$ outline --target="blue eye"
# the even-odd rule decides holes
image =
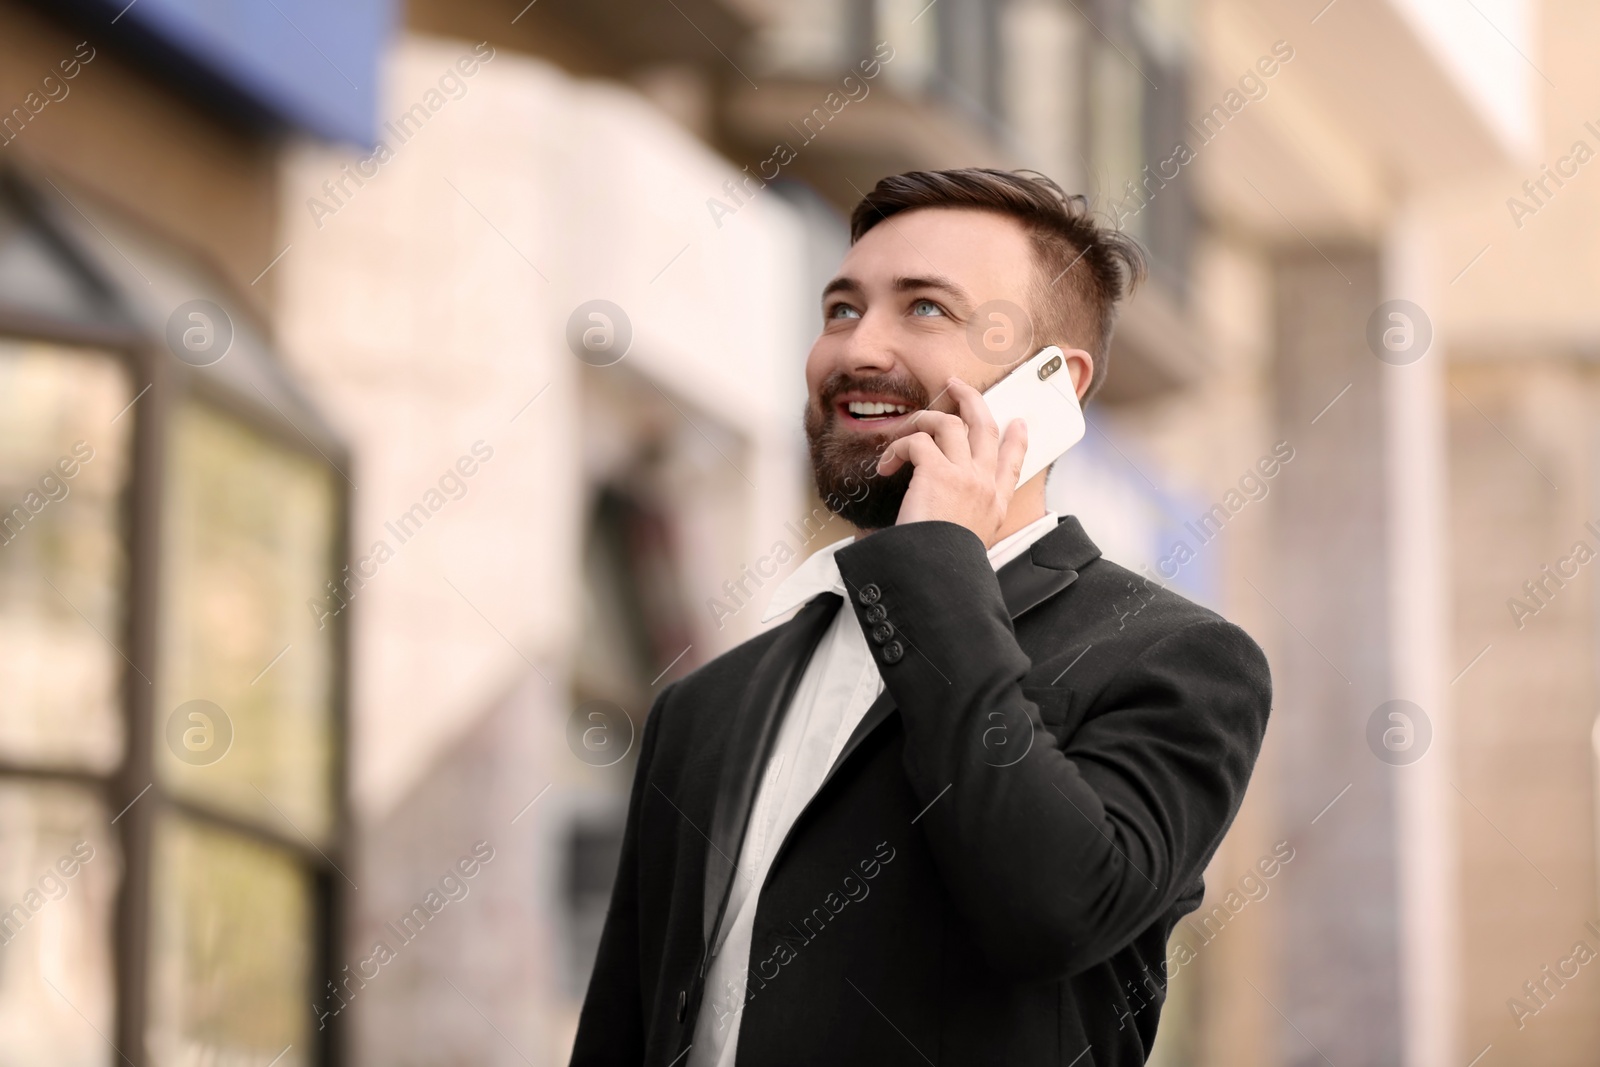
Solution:
[[[849,305],[841,303],[833,305],[829,310],[826,317],[830,319],[844,318],[849,317],[860,318],[859,312]]]
[[[942,315],[943,311],[938,304],[930,300],[922,299],[915,302],[912,306],[912,311],[913,315],[925,316],[932,315]]]

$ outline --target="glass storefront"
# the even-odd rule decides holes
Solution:
[[[337,476],[321,464],[274,445],[268,438],[203,405],[190,403],[177,408],[170,425],[162,543],[163,603],[156,734],[178,733],[177,744],[157,746],[159,778],[176,794],[321,845],[334,830],[331,699],[334,628],[320,625],[304,601],[329,579],[338,508]],[[190,719],[205,711],[180,711],[189,701],[210,701],[225,711],[233,747],[221,757],[195,747],[227,744],[221,723]]]
[[[0,1035],[0,1067],[230,1064],[291,1067],[337,1062],[333,1032],[311,1008],[326,986],[345,878],[342,799],[343,643],[341,620],[306,608],[341,577],[347,504],[337,442],[285,379],[241,302],[178,250],[108,214],[74,220],[32,182],[0,174]],[[229,340],[214,361],[173,349],[167,322],[193,306]]]

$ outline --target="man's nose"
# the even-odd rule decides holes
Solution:
[[[884,373],[893,368],[897,361],[897,346],[892,328],[884,315],[869,310],[850,334],[844,352],[847,369],[856,372]]]

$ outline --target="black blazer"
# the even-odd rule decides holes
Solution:
[[[758,898],[737,1061],[743,1067],[832,1064],[1053,1065],[1084,1067],[1145,1063],[1165,993],[1166,942],[1175,923],[1202,900],[1202,873],[1239,808],[1269,718],[1270,678],[1262,650],[1235,624],[1102,558],[1075,518],[1069,517],[996,575],[976,534],[951,522],[922,522],[878,531],[836,553],[852,609],[866,633],[886,686],[777,851]],[[576,1037],[572,1065],[678,1065],[692,1039],[716,930],[758,782],[784,711],[841,598],[824,593],[783,623],[671,684],[658,696],[644,728],[616,884]]]

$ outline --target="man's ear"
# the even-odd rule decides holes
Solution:
[[[1063,348],[1063,355],[1072,378],[1075,391],[1080,401],[1092,380],[1093,370],[1093,358],[1087,351],[1079,348]]]

